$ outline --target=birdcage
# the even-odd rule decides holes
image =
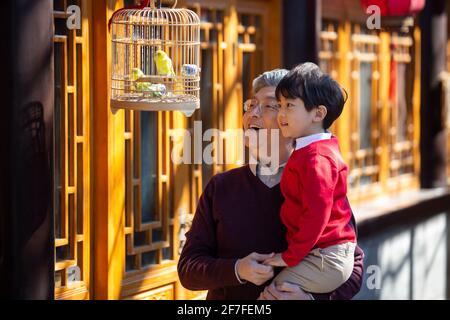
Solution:
[[[156,1],[144,0],[144,6],[132,9],[121,9],[112,16],[110,23],[112,35],[112,70],[111,93],[111,109],[128,109],[148,111],[171,110],[178,110],[189,116],[201,106],[199,97],[200,89],[200,20],[197,14],[191,10],[175,8],[178,1],[175,1],[173,7],[167,8],[157,5]]]

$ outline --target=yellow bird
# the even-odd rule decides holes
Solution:
[[[158,75],[163,76],[175,76],[172,61],[168,55],[162,50],[157,50],[154,56],[154,60],[156,67]]]

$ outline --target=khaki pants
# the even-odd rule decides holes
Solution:
[[[305,291],[315,293],[326,293],[334,291],[348,280],[353,272],[354,260],[355,243],[349,242],[328,247],[323,249],[317,248],[313,250],[296,266],[284,268],[274,280],[277,285],[283,282],[288,282],[299,285]]]

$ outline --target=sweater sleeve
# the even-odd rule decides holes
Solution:
[[[213,213],[213,205],[216,180],[213,178],[208,184],[200,198],[190,230],[186,234],[186,242],[179,259],[178,266],[178,273],[181,284],[186,288],[190,290],[210,290],[226,286],[239,285],[240,283],[236,277],[234,268],[237,259],[225,259],[217,257],[217,245],[216,228]]]
[[[338,171],[336,165],[330,161],[327,157],[314,154],[308,156],[300,165],[293,167],[295,175],[298,180],[290,183],[299,183],[302,185],[301,194],[297,195],[301,200],[303,209],[301,213],[297,212],[298,205],[287,205],[289,215],[294,216],[296,221],[297,231],[290,237],[288,247],[286,251],[282,253],[282,258],[289,267],[294,266],[301,262],[306,255],[310,252],[319,239],[327,224],[330,218],[333,204],[334,192],[338,175]],[[295,201],[295,199],[287,199],[284,201]]]
[[[334,291],[330,293],[326,294],[319,294],[311,293],[311,294],[315,300],[349,300],[353,298],[360,290],[362,285],[364,266],[363,268],[364,253],[362,249],[357,246],[355,250],[354,266],[353,271],[350,277],[347,281]]]

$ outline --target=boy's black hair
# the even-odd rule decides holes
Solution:
[[[295,66],[280,82],[276,88],[276,96],[279,101],[280,96],[290,99],[300,98],[304,103],[306,110],[310,111],[322,104],[327,110],[327,114],[323,121],[323,128],[328,129],[339,116],[342,112],[343,108],[348,96],[346,91],[330,76],[322,71],[316,64],[308,62]]]

